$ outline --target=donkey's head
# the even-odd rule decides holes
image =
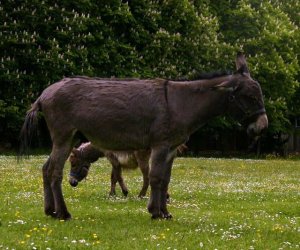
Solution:
[[[82,157],[81,158],[80,151],[77,149],[73,149],[71,154],[69,158],[70,164],[71,162],[71,167],[69,175],[69,182],[71,186],[76,187],[80,181],[87,177],[91,163]]]
[[[78,149],[74,148],[71,153],[69,160],[71,164],[71,167],[69,175],[69,182],[71,186],[76,187],[80,181],[81,181],[87,177],[91,163],[95,162],[100,156],[101,152],[96,149],[89,142],[82,144]]]
[[[244,55],[242,53],[238,53],[236,60],[236,65],[237,71],[232,75],[231,79],[222,83],[217,86],[219,88],[224,88],[229,90],[229,112],[232,116],[240,121],[247,126],[247,131],[248,135],[253,136],[260,135],[262,131],[268,127],[268,120],[264,104],[261,88],[258,82],[251,78]]]

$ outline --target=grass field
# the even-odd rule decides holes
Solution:
[[[300,161],[284,160],[255,160],[187,158],[180,158],[175,161],[170,185],[171,201],[169,208],[174,218],[168,221],[162,220],[151,220],[146,208],[147,199],[138,199],[137,195],[141,186],[142,179],[139,171],[130,171],[124,173],[130,193],[128,198],[123,198],[119,189],[116,198],[108,198],[110,182],[110,166],[104,158],[100,160],[92,166],[88,180],[83,182],[76,188],[72,188],[66,180],[70,165],[66,164],[63,185],[66,202],[73,217],[72,221],[60,221],[47,217],[43,213],[43,201],[41,167],[47,156],[35,156],[18,163],[12,156],[0,156],[0,249],[300,249]]]

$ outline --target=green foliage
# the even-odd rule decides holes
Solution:
[[[135,77],[150,78],[154,77],[177,78],[191,75],[196,72],[211,71],[221,69],[234,69],[233,61],[236,51],[243,49],[248,56],[252,75],[260,81],[264,91],[271,131],[286,131],[289,127],[289,117],[299,113],[296,96],[299,91],[299,57],[297,52],[300,48],[299,15],[300,5],[298,0],[287,1],[273,0],[254,1],[246,0],[225,1],[193,0],[150,1],[142,0],[124,1],[118,0],[104,1],[88,0],[64,1],[30,0],[24,1],[0,0],[0,17],[2,21],[0,25],[0,80],[1,84],[0,99],[1,134],[8,127],[9,140],[15,138],[26,110],[46,86],[66,76],[83,75],[105,77]],[[223,127],[222,121],[218,124]]]
[[[72,188],[67,181],[67,173],[70,165],[66,166],[64,180],[62,185],[67,205],[74,218],[69,221],[59,221],[45,216],[43,212],[43,195],[41,167],[46,160],[47,156],[32,157],[18,164],[14,157],[0,156],[1,197],[0,216],[0,248],[7,249],[165,249],[278,249],[282,248],[299,249],[299,199],[300,179],[299,161],[285,160],[236,160],[179,158],[175,160],[169,191],[171,195],[171,202],[168,206],[174,218],[168,221],[161,220],[153,221],[146,209],[147,199],[138,199],[137,195],[141,187],[142,177],[140,171],[125,171],[124,176],[130,192],[128,198],[124,198],[118,186],[116,198],[108,198],[111,167],[107,160],[101,159],[92,166],[87,180]]]
[[[299,72],[300,68],[298,54],[300,42],[299,37],[299,26],[296,25],[293,18],[299,18],[293,13],[283,11],[288,9],[292,6],[299,10],[299,2],[293,4],[280,1],[256,1],[244,0],[237,2],[236,6],[225,10],[225,14],[219,13],[222,25],[222,31],[225,41],[238,47],[244,50],[249,57],[248,61],[252,75],[255,78],[261,83],[265,97],[267,111],[270,121],[270,132],[286,131],[289,127],[289,117],[294,114],[294,102],[291,102],[291,98],[299,86]]]

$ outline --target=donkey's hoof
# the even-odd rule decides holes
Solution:
[[[46,216],[51,216],[53,218],[57,218],[57,216],[55,212],[50,212],[52,213],[46,212],[45,211]]]
[[[129,192],[127,191],[129,190],[122,190],[123,195],[126,197],[127,197]]]
[[[109,192],[109,197],[115,197],[116,196],[116,192]]]
[[[65,212],[63,213],[57,213],[57,214],[56,218],[60,220],[70,220],[71,218],[71,214],[69,212]]]
[[[163,214],[163,218],[168,220],[173,218],[173,216],[169,213],[165,213],[167,214]]]
[[[151,219],[164,219],[169,220],[173,218],[173,216],[169,213],[162,213],[162,212],[158,214],[152,214]]]
[[[146,195],[140,194],[139,193],[138,198],[142,199],[146,197],[144,196]]]
[[[54,218],[56,218],[56,214],[54,209],[48,208],[46,209],[44,210],[46,211],[44,211],[46,215],[46,216],[50,216]]]
[[[145,198],[146,194],[145,192],[140,192],[138,196],[138,198]]]
[[[152,214],[151,219],[155,220],[158,219],[162,218],[162,215],[160,214]]]

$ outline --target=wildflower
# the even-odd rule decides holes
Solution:
[[[22,220],[18,220],[14,223],[17,224],[25,224],[26,222]]]

